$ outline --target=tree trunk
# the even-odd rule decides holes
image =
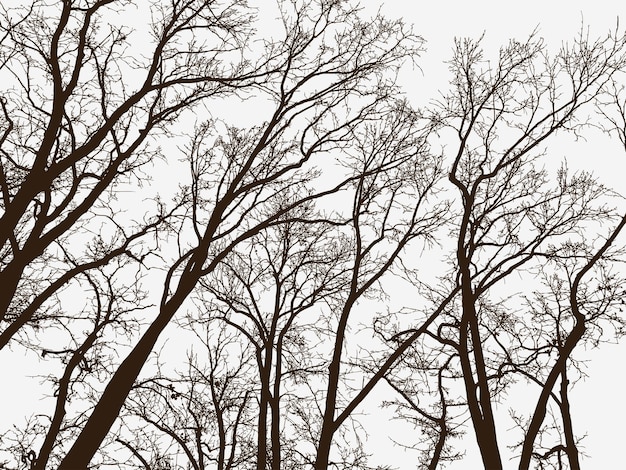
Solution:
[[[77,470],[86,469],[115,421],[134,383],[153,348],[160,334],[168,324],[182,303],[195,285],[198,277],[186,272],[188,279],[181,279],[178,289],[171,299],[162,306],[160,313],[130,353],[122,363],[111,379],[82,431],[61,463],[58,470]]]

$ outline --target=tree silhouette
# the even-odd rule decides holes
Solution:
[[[623,232],[626,221],[619,194],[588,173],[550,155],[561,142],[596,137],[603,131],[626,149],[626,103],[623,96],[626,38],[616,32],[594,41],[584,32],[554,52],[534,33],[524,42],[511,40],[489,60],[480,40],[457,39],[449,62],[450,88],[423,108],[413,108],[396,81],[402,66],[418,61],[425,42],[407,26],[377,14],[369,18],[350,1],[280,0],[259,11],[242,0],[173,0],[136,5],[126,0],[30,0],[17,7],[1,6],[0,43],[0,351],[24,364],[24,375],[39,374],[47,389],[42,407],[0,435],[0,467],[31,470],[105,468],[192,469],[377,468],[369,436],[376,404],[389,406],[410,432],[395,441],[420,455],[409,467],[436,469],[464,459],[457,445],[473,437],[486,469],[503,469],[508,448],[518,468],[581,468],[580,438],[571,388],[582,375],[580,348],[594,348],[624,335]],[[521,386],[529,387],[525,404],[507,398]]]
[[[513,42],[500,50],[497,68],[485,68],[479,43],[468,40],[458,41],[450,66],[454,76],[452,92],[440,101],[436,119],[452,130],[459,143],[448,178],[460,193],[461,209],[454,230],[457,234],[448,285],[460,293],[454,307],[443,314],[436,332],[427,333],[437,342],[430,348],[449,349],[460,370],[454,376],[462,379],[467,407],[485,468],[503,468],[493,404],[516,379],[518,373],[542,387],[530,421],[519,425],[524,436],[519,468],[529,468],[533,445],[546,413],[546,406],[560,373],[562,381],[560,398],[555,398],[563,421],[564,445],[570,468],[579,468],[567,396],[567,362],[590,324],[598,330],[612,324],[619,331],[622,320],[614,311],[622,296],[618,288],[622,278],[606,274],[606,267],[596,266],[623,228],[623,217],[599,248],[586,234],[590,223],[615,220],[619,214],[607,204],[612,192],[584,173],[569,175],[566,166],[556,170],[556,186],[551,188],[548,169],[536,167],[542,152],[537,148],[558,130],[580,133],[587,123],[576,118],[577,113],[603,95],[623,60],[623,37],[591,42],[582,37],[572,46],[568,46],[553,60],[546,54],[543,44],[531,37],[527,43]],[[513,274],[519,276],[531,285],[537,271],[543,272],[552,288],[549,295],[530,290],[513,293],[498,286]],[[603,283],[600,294],[590,298],[580,291],[585,273],[598,269]],[[420,384],[399,379],[401,396],[411,405],[411,394],[421,392]],[[520,309],[518,299],[534,292],[536,296]],[[553,351],[557,357],[555,361],[548,360]],[[547,305],[557,301],[558,309]],[[412,407],[423,415],[424,409]],[[579,310],[585,304],[585,315]]]

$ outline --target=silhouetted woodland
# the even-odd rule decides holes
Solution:
[[[560,145],[575,151],[578,142],[609,141],[614,154],[626,150],[626,35],[617,29],[596,40],[584,32],[555,49],[535,34],[489,53],[480,38],[456,40],[448,60],[449,81],[419,107],[410,98],[421,91],[399,87],[398,74],[417,73],[426,41],[403,21],[367,15],[352,2],[340,0],[280,0],[256,9],[243,0],[177,0],[134,2],[127,0],[33,0],[0,6],[0,348],[3,389],[12,389],[15,377],[37,386],[18,401],[5,399],[0,410],[0,469],[55,469],[236,470],[396,468],[368,435],[387,431],[397,452],[406,450],[403,468],[438,469],[464,459],[461,441],[477,449],[486,469],[581,469],[583,429],[570,390],[586,373],[578,353],[622,338],[624,331],[624,194],[569,162]],[[525,400],[511,399],[521,389]]]

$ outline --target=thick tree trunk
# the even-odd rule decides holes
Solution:
[[[194,287],[197,280],[197,276],[189,275],[187,279],[181,280],[177,290],[170,300],[163,305],[158,316],[114,374],[88,420],[85,426],[66,456],[61,463],[58,470],[79,470],[86,469],[117,417],[134,383],[161,333],[170,321],[184,300]]]
[[[463,319],[461,323],[460,359],[463,375],[467,401],[477,442],[485,468],[491,470],[499,470],[503,468],[497,440],[496,428],[491,403],[484,362],[479,335],[475,307],[468,288],[463,290]],[[477,382],[474,381],[474,372],[472,368],[470,357],[470,347],[473,351],[474,365],[476,370]],[[469,343],[468,332],[471,337],[471,347]]]
[[[280,435],[281,433],[280,422],[281,415],[280,402],[282,368],[282,349],[279,344],[276,356],[276,365],[273,392],[273,396],[271,402],[271,440],[272,462],[272,470],[280,470],[282,458],[281,451],[281,444]]]
[[[457,244],[457,260],[459,268],[461,289],[462,315],[460,329],[460,341],[459,356],[462,369],[467,401],[477,442],[485,468],[489,470],[502,470],[502,463],[498,443],[485,362],[476,306],[477,296],[473,289],[471,269],[470,269],[472,253],[471,248],[471,239],[473,235],[468,231],[471,208],[474,203],[473,197],[466,193],[466,210],[460,228]],[[476,382],[474,379],[475,368]],[[466,241],[469,235],[470,240]]]

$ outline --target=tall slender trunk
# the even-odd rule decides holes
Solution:
[[[503,468],[497,440],[497,436],[484,357],[476,307],[476,296],[473,292],[469,258],[465,251],[463,229],[461,230],[457,255],[461,276],[461,286],[462,314],[460,336],[460,358],[468,406],[481,456],[486,469],[493,470],[499,470]],[[474,372],[472,366],[472,361],[476,376],[476,381],[474,381]]]
[[[281,416],[280,401],[282,370],[282,334],[281,334],[277,345],[276,358],[276,364],[274,378],[273,395],[271,403],[271,411],[272,415],[271,426],[271,439],[272,461],[272,470],[280,470],[282,458],[281,451],[281,442],[280,437],[281,433],[280,422]]]
[[[280,470],[282,457],[281,454],[280,429],[280,402],[278,393],[280,392],[280,386],[275,384],[274,389],[274,396],[271,403],[271,413],[272,417],[271,422],[271,436],[272,470]]]
[[[353,304],[355,300],[351,294],[344,306],[337,328],[332,359],[329,368],[329,374],[322,426],[314,468],[317,470],[327,470],[329,461],[331,445],[336,428],[335,418],[337,394],[341,369],[341,362],[342,352],[349,315]]]
[[[456,255],[460,277],[462,312],[460,331],[460,343],[459,354],[468,405],[477,442],[485,468],[489,470],[499,470],[503,469],[497,438],[495,420],[493,414],[492,406],[476,306],[477,296],[473,290],[471,267],[473,251],[473,240],[474,234],[470,228],[470,220],[475,201],[476,183],[471,193],[454,175],[460,157],[457,157],[453,170],[450,174],[450,179],[459,189],[463,196],[464,212],[459,229],[457,244]]]
[[[215,379],[212,370],[211,372],[211,399],[216,415],[215,421],[216,419],[219,443],[219,447],[217,461],[217,470],[224,470],[225,466],[225,456],[227,444],[226,439],[226,429],[224,421],[224,411],[221,406],[217,393],[220,393],[216,390],[215,383]],[[203,452],[201,440],[200,441],[201,436],[198,434],[198,452],[199,460],[203,459]],[[196,430],[196,433],[200,434],[201,432],[199,426]],[[204,464],[200,467],[204,470]]]
[[[560,391],[561,405],[561,413],[563,422],[566,446],[566,450],[571,470],[580,470],[579,453],[575,441],[569,403],[568,390],[569,381],[567,378],[567,364],[565,361],[561,376],[561,387]]]
[[[257,435],[257,470],[265,470],[267,463],[267,449],[268,409],[272,398],[270,388],[271,371],[273,358],[273,337],[270,333],[270,337],[265,341],[265,357],[261,356],[261,352],[259,352],[258,360],[260,376],[261,389],[259,403],[259,411]]]
[[[267,418],[269,398],[269,394],[268,389],[269,385],[264,376],[261,380],[261,390],[259,404],[259,414],[257,426],[257,470],[266,470],[267,452]]]
[[[499,470],[503,468],[497,440],[495,421],[492,408],[482,347],[478,330],[478,322],[471,288],[463,286],[463,318],[461,322],[461,338],[460,358],[468,406],[481,456],[486,469],[493,470]],[[472,350],[473,361],[477,379],[475,382],[470,355],[470,349]]]

